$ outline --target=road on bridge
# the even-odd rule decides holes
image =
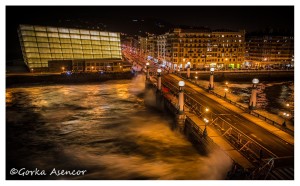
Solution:
[[[184,89],[187,94],[204,106],[209,108],[213,113],[218,114],[225,114],[223,115],[218,115],[228,122],[248,136],[255,141],[279,157],[294,156],[294,145],[289,144],[284,141],[275,135],[264,129],[260,127],[254,123],[239,115],[212,99],[202,94],[204,91],[203,89],[196,90],[191,87],[191,82],[186,82]],[[174,75],[169,74],[163,76],[162,81],[166,81],[172,84],[177,87],[180,79],[179,77]]]

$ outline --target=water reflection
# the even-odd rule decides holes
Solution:
[[[88,174],[78,177],[47,177],[38,179],[224,179],[231,163],[228,157],[219,152],[215,152],[206,157],[199,154],[190,143],[180,134],[171,130],[170,126],[173,121],[171,117],[153,110],[147,109],[144,105],[144,77],[140,76],[133,80],[125,80],[111,81],[97,85],[77,85],[12,88],[7,89],[6,97],[7,135],[7,170],[13,167],[37,168],[49,170],[53,168],[69,170],[76,169],[88,169]],[[16,179],[13,175],[10,179]]]

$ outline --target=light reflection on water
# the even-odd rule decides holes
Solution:
[[[186,139],[176,131],[172,131],[170,126],[173,121],[169,116],[147,109],[144,105],[144,77],[139,75],[136,79],[112,81],[95,85],[67,85],[21,88],[9,88],[6,93],[7,99],[7,153],[8,169],[12,167],[19,167],[34,168],[50,170],[54,168],[67,170],[78,169],[86,169],[89,173],[81,177],[64,177],[67,179],[224,179],[232,162],[220,152],[214,152],[207,156],[200,155]],[[44,179],[65,179],[62,177],[48,177]]]

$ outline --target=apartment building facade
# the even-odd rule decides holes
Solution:
[[[172,32],[163,34],[156,37],[156,45],[157,43],[156,51],[150,51],[154,48],[149,48],[148,54],[162,61],[166,65],[173,69],[182,69],[187,67],[187,63],[190,62],[192,68],[197,69],[203,69],[213,67],[220,69],[225,69],[244,68],[245,39],[245,31],[233,32],[235,31],[221,30],[212,31],[209,29],[182,29],[176,28]]]
[[[251,64],[252,68],[281,68],[294,67],[294,36],[285,36],[263,35],[253,35],[248,37],[247,36],[246,55],[246,61]]]

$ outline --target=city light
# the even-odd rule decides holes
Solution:
[[[253,84],[258,84],[259,82],[260,81],[256,78],[255,77],[252,81]]]
[[[204,119],[205,123],[208,123],[210,121],[208,119],[204,118],[203,121]]]
[[[181,87],[183,87],[185,84],[185,82],[183,81],[179,81],[178,85]]]

